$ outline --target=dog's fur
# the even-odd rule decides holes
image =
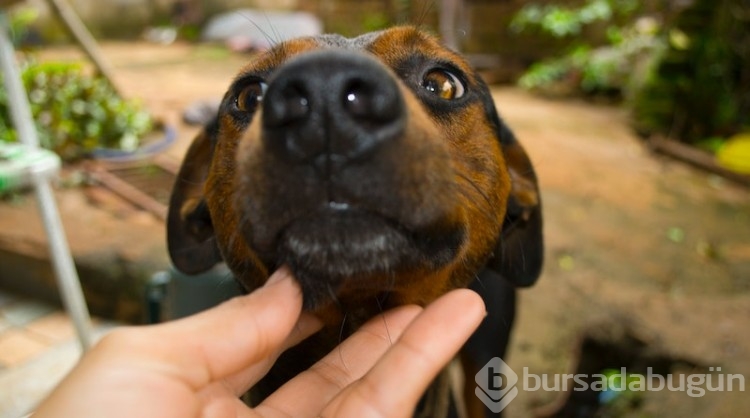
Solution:
[[[392,306],[415,303],[425,305],[452,288],[471,286],[483,296],[490,314],[462,352],[469,397],[473,399],[474,375],[490,358],[503,355],[514,313],[515,287],[532,285],[540,273],[543,252],[540,196],[534,171],[524,151],[498,115],[487,86],[461,56],[441,46],[435,38],[411,27],[401,27],[348,39],[333,34],[287,41],[260,55],[240,71],[224,97],[217,116],[194,141],[187,154],[172,195],[168,220],[168,245],[175,267],[186,273],[199,273],[224,260],[247,292],[262,285],[272,270],[287,264],[302,287],[305,308],[316,313],[329,327],[282,357],[266,380],[266,393],[319,358],[364,321]],[[473,417],[491,414],[477,402],[467,407]]]

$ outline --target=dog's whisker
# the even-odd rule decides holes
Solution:
[[[474,198],[471,193],[472,191],[478,193],[481,198],[487,204],[477,208],[487,220],[493,220],[496,216],[491,212],[491,208],[494,207],[489,198],[474,181],[464,175],[459,173],[459,178],[467,182],[471,186],[470,190],[464,187],[460,187],[460,185],[455,183],[445,183],[451,188],[470,200]]]
[[[526,271],[527,266],[526,249],[521,243],[516,243],[518,249],[517,252],[519,259],[520,257],[521,265],[523,266],[523,270]]]
[[[344,312],[340,326],[338,339],[339,343],[337,346],[340,361],[345,370],[349,370],[343,354],[342,347],[342,343],[345,337],[346,333],[346,322],[348,318],[348,313]]]
[[[457,172],[459,178],[467,182],[471,187],[468,189],[455,182],[451,182],[447,181],[442,183],[442,186],[451,190],[470,200],[477,198],[471,192],[478,192],[480,197],[487,204],[476,208],[481,211],[482,215],[489,220],[494,219],[494,214],[490,211],[493,206],[490,201],[488,196],[482,192],[478,185],[469,178]]]
[[[394,342],[392,338],[386,318],[381,302],[377,296],[375,300],[380,312],[380,314],[379,314],[385,328],[387,338],[388,338],[389,345],[393,345]]]
[[[463,173],[458,172],[457,174],[459,178],[460,178],[467,182],[483,199],[488,206],[492,206],[492,203],[488,195],[470,178]]]
[[[188,178],[181,177],[177,177],[177,181],[180,183],[189,185],[194,186],[199,186],[203,184],[204,182],[203,180],[199,181],[192,180]]]
[[[535,171],[534,169],[529,167],[525,170],[517,172],[522,175],[522,177],[528,176],[530,175],[534,175]],[[536,167],[539,167],[539,165],[535,164]]]
[[[483,289],[486,289],[486,286],[478,273],[474,275],[474,281],[478,283]]]
[[[346,332],[346,328],[345,328],[348,317],[348,312],[344,312],[342,318],[340,326],[338,340],[339,344],[343,342]]]
[[[336,304],[339,308],[343,308],[343,306],[340,302],[338,296],[330,283],[326,283],[326,288],[330,297],[332,302]]]
[[[430,1],[432,2],[423,3],[421,12],[415,24],[419,27],[425,27],[425,22],[427,22],[428,17],[436,5],[436,1]]]
[[[508,235],[511,233],[521,224],[522,220],[520,217],[515,218],[511,215],[506,213],[503,230],[501,233],[503,237]]]
[[[272,36],[268,34],[266,30],[251,18],[241,12],[237,12],[240,16],[244,18],[250,23],[258,30],[268,43],[271,48],[279,44],[281,39],[279,35],[276,31],[267,15],[268,14],[263,13],[268,23],[271,28],[276,39]]]
[[[277,29],[272,23],[267,13],[264,12],[264,16],[270,28],[275,39],[270,40],[269,42],[272,46],[277,45],[281,43],[283,38],[282,37],[280,33]]]

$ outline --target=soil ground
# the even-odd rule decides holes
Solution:
[[[531,155],[541,182],[545,216],[546,264],[542,277],[534,287],[522,290],[512,345],[506,361],[522,380],[526,374],[574,373],[579,365],[598,360],[602,367],[639,367],[662,361],[672,373],[708,373],[718,380],[720,373],[741,374],[746,382],[750,377],[750,191],[717,177],[651,154],[629,128],[626,112],[617,107],[574,101],[541,99],[511,87],[492,89],[500,112]],[[217,100],[247,57],[212,47],[180,45],[106,44],[103,51],[117,73],[117,81],[128,96],[142,100],[155,114],[180,127],[180,140],[168,153],[178,160],[197,130],[180,124],[181,111],[196,100]],[[681,391],[640,392],[614,416],[691,417],[727,417],[750,416],[750,397],[736,389],[732,392],[709,392],[698,398]],[[522,390],[507,409],[507,417],[525,417],[544,412],[542,406],[565,401],[562,392]],[[75,58],[79,54],[68,49],[45,52],[44,58]],[[89,236],[68,232],[74,248]],[[91,204],[86,199],[76,204]]]

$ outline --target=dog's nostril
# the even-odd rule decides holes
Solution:
[[[309,101],[306,94],[304,94],[299,88],[293,88],[284,94],[284,99],[286,111],[285,119],[289,122],[301,119],[308,115],[310,111]]]
[[[394,86],[387,83],[383,83],[384,85],[359,80],[355,80],[348,85],[343,91],[343,106],[346,112],[356,120],[363,122],[387,123],[398,117],[400,110],[398,97],[398,93]]]
[[[264,120],[267,126],[281,126],[286,125],[306,119],[310,112],[310,105],[309,96],[304,88],[296,83],[290,83],[279,92],[274,94],[275,97],[270,97],[271,103],[266,104]]]
[[[349,114],[356,117],[365,117],[372,116],[373,109],[372,92],[361,83],[354,83],[344,90],[344,107]]]

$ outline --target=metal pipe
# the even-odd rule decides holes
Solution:
[[[90,348],[92,342],[90,317],[71,253],[66,238],[53,193],[46,175],[31,168],[31,174],[40,212],[48,238],[51,258],[56,275],[58,287],[64,307],[70,316],[76,330],[82,350]],[[2,69],[13,121],[20,141],[29,147],[36,148],[40,145],[27,97],[17,65],[13,46],[8,36],[9,26],[5,12],[0,8],[0,65]]]
[[[38,147],[39,143],[26,93],[22,83],[21,75],[16,63],[15,52],[11,41],[8,35],[10,32],[10,26],[4,10],[0,8],[0,63],[2,69],[4,84],[7,92],[11,117],[20,141],[30,146]]]
[[[77,333],[82,350],[87,351],[92,345],[91,325],[89,313],[71,253],[65,235],[52,190],[48,179],[40,175],[34,174],[34,186],[40,211],[47,233],[52,260],[56,274],[58,287],[64,307],[70,316]]]

